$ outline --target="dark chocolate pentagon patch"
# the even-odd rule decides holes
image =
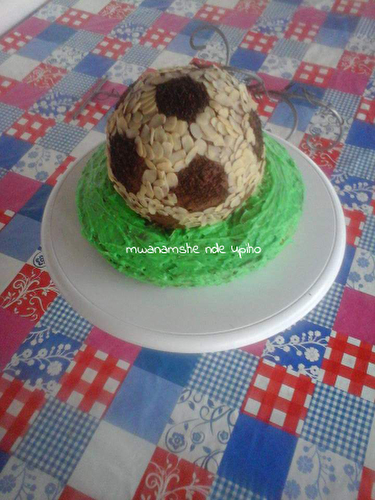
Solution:
[[[264,147],[262,129],[262,125],[259,117],[257,113],[253,110],[251,110],[250,113],[249,123],[253,130],[255,138],[255,145],[253,148],[254,153],[258,159],[258,160],[262,160],[263,149]]]
[[[224,202],[228,195],[228,183],[227,176],[222,165],[197,154],[189,165],[177,174],[178,180],[178,185],[172,191],[177,195],[177,205],[184,208],[190,212],[202,211],[208,208],[216,206]]]
[[[203,83],[194,81],[190,76],[185,76],[174,78],[164,83],[157,85],[156,90],[156,101],[159,112],[167,116],[175,116],[179,119],[192,123],[198,114],[203,111],[205,107],[209,104],[209,97],[206,89]]]
[[[143,173],[147,168],[144,159],[137,154],[135,143],[133,139],[129,139],[125,136],[115,133],[110,139],[109,147],[111,163],[111,168],[115,178],[122,184],[123,184],[127,191],[136,194],[139,190],[141,186]]]

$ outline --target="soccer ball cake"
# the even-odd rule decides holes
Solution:
[[[121,98],[107,125],[107,139],[108,175],[116,190],[126,201],[130,208],[146,219],[168,228],[190,228],[214,224],[224,220],[248,198],[252,195],[263,178],[265,163],[265,151],[260,121],[256,111],[255,103],[248,94],[246,87],[227,72],[217,67],[201,68],[191,65],[184,67],[177,67],[146,74],[133,84]]]

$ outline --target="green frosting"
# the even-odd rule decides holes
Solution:
[[[169,286],[183,287],[212,285],[227,282],[261,267],[276,256],[290,240],[295,231],[302,212],[304,188],[300,173],[285,148],[264,133],[267,161],[264,177],[255,194],[251,197],[224,221],[211,226],[199,228],[167,230],[149,222],[131,210],[113,187],[107,175],[105,145],[100,146],[87,163],[78,184],[76,199],[83,235],[116,269],[130,277],[162,287]],[[166,253],[136,253],[132,248],[152,250],[157,247]],[[205,252],[206,247],[213,248],[218,246],[226,253]],[[199,253],[193,253],[187,245],[196,246]],[[234,248],[241,249],[241,256]],[[181,247],[187,252],[182,254]]]

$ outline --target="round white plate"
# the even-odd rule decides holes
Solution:
[[[343,258],[345,246],[345,221],[339,200],[329,181],[311,159],[285,140],[275,137],[285,147],[296,162],[302,174],[306,189],[304,211],[292,243],[264,268],[225,285],[185,289],[171,288],[163,289],[128,278],[117,271],[81,236],[75,201],[76,186],[83,168],[92,152],[73,166],[55,187],[47,203],[42,224],[42,247],[47,266],[53,280],[65,298],[79,313],[96,326],[119,338],[148,348],[185,353],[218,351],[236,348],[260,341],[287,328],[306,315],[323,297],[335,279]]]

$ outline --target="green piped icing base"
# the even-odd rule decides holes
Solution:
[[[107,175],[105,145],[100,146],[87,163],[78,184],[76,199],[83,236],[96,248],[111,265],[129,277],[161,287],[170,286],[181,287],[204,286],[224,283],[264,266],[280,252],[290,241],[296,229],[302,212],[304,188],[300,172],[284,147],[264,133],[267,162],[264,177],[255,194],[224,221],[211,226],[199,228],[166,230],[149,222],[131,210],[113,187]],[[126,247],[150,248],[179,247],[187,245],[198,246],[199,254],[185,253],[136,253],[126,252]],[[240,258],[238,252],[232,252],[231,247],[249,247],[261,247],[261,253],[242,253]],[[206,247],[213,247],[217,244],[223,245],[226,253],[214,254],[204,252]]]

